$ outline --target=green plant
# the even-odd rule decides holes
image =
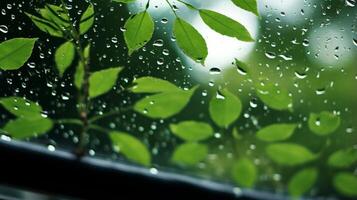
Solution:
[[[39,29],[54,37],[61,38],[64,42],[56,50],[54,56],[59,78],[63,76],[72,65],[77,56],[78,60],[72,82],[78,91],[78,115],[71,119],[50,119],[43,111],[43,107],[34,101],[20,97],[6,97],[0,98],[0,104],[16,118],[7,122],[1,131],[16,139],[25,139],[44,134],[52,129],[55,124],[65,124],[78,125],[81,129],[79,143],[76,153],[79,157],[86,153],[89,138],[88,134],[93,130],[106,133],[112,142],[113,150],[122,154],[133,162],[149,167],[152,163],[151,153],[147,145],[130,134],[117,130],[113,131],[100,126],[96,123],[104,118],[120,114],[125,110],[116,110],[98,115],[92,116],[90,105],[95,99],[111,91],[117,84],[117,78],[125,68],[117,66],[98,71],[90,71],[91,45],[83,36],[93,25],[95,21],[95,7],[90,3],[79,19],[75,19],[66,8],[66,4],[63,0],[61,6],[48,4],[36,14],[25,13]],[[170,132],[184,142],[176,147],[171,157],[171,162],[182,167],[192,167],[205,160],[210,151],[207,145],[217,132],[224,133],[231,133],[233,143],[244,140],[247,136],[239,134],[235,125],[244,110],[244,106],[238,96],[225,88],[218,87],[211,99],[207,109],[212,123],[189,119],[178,122],[172,122],[169,126]],[[132,86],[126,90],[135,94],[144,94],[143,98],[136,102],[131,109],[142,115],[152,119],[168,119],[176,115],[186,108],[199,86],[188,89],[183,89],[165,80],[148,76],[135,79]],[[265,154],[271,161],[280,166],[294,167],[304,165],[312,165],[313,161],[325,154],[324,149],[317,153],[300,144],[285,141],[293,136],[300,124],[296,123],[281,123],[269,125],[263,128],[255,134],[256,139],[262,141],[265,148]],[[273,110],[294,112],[293,97],[283,86],[272,83],[267,79],[256,76],[251,68],[242,61],[236,60],[235,63],[238,69],[248,75],[253,82],[256,95],[268,107]],[[192,25],[180,18],[173,3],[166,0],[175,16],[173,31],[177,44],[187,56],[198,62],[203,64],[208,53],[204,38]],[[151,39],[156,26],[148,10],[150,5],[148,0],[145,10],[130,17],[125,24],[124,38],[130,55],[147,44]],[[176,0],[194,12],[198,12],[204,23],[218,33],[244,41],[253,41],[248,31],[239,23],[217,12],[197,8],[186,2]],[[0,70],[18,70],[30,57],[37,38],[16,38],[0,43]],[[238,158],[231,165],[231,176],[237,185],[245,187],[254,187],[259,175],[259,170],[252,157],[234,152]],[[319,137],[325,137],[327,143],[329,135],[337,131],[340,125],[340,116],[335,113],[324,111],[319,114],[311,114],[307,124],[310,130]],[[313,167],[297,171],[291,178],[289,182],[288,191],[294,196],[301,196],[312,188],[318,177],[318,169]],[[346,148],[333,153],[329,157],[327,163],[333,168],[347,168],[357,162],[356,152],[350,148]],[[334,177],[333,182],[335,188],[343,194],[350,196],[355,196],[356,178],[351,173],[341,172]],[[257,15],[258,14],[256,1],[238,0],[231,0],[234,4]],[[115,0],[116,2],[129,3],[135,0]],[[350,188],[342,187],[345,183],[349,184]],[[302,180],[306,180],[307,184],[301,184]]]

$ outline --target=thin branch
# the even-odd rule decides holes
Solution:
[[[109,133],[113,131],[114,130],[107,129],[97,125],[91,124],[90,126],[89,124],[89,129],[94,130],[95,130],[105,133]]]
[[[77,119],[57,119],[52,121],[54,121],[54,123],[61,124],[69,124],[78,125],[82,126],[83,125],[81,120]]]
[[[133,107],[127,107],[119,110],[113,111],[112,111],[105,113],[101,115],[95,116],[89,119],[89,123],[93,123],[102,119],[105,118],[116,115],[123,114],[121,113],[126,112],[133,109],[131,108]]]
[[[167,0],[165,0],[173,12],[176,17],[178,18],[179,16],[177,14],[175,9],[171,3]]]

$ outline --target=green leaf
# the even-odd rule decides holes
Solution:
[[[18,117],[26,118],[30,120],[41,118],[42,107],[36,103],[19,97],[8,97],[4,98],[0,98],[0,104],[7,110],[13,114]]]
[[[263,128],[257,132],[256,137],[261,140],[265,141],[270,142],[280,141],[288,139],[294,132],[297,126],[296,124],[274,124]]]
[[[274,161],[279,164],[283,165],[292,166],[303,164],[310,161],[316,159],[317,155],[313,153],[308,149],[303,146],[297,144],[289,143],[279,143],[275,144],[272,144],[266,147],[266,152],[269,157]]]
[[[300,171],[293,175],[292,179],[289,181],[288,186],[288,190],[290,194],[291,195],[295,197],[301,196],[302,195],[310,190],[315,183],[317,179],[318,174],[318,170],[315,168],[307,168]]]
[[[184,53],[195,61],[204,64],[206,58],[208,54],[208,51],[206,43],[204,39],[198,31],[191,25],[182,19],[180,18],[176,18],[174,25],[173,31],[176,38],[176,41],[178,45],[183,51]]]
[[[325,111],[324,111],[320,113],[311,113],[309,117],[308,124],[309,127],[312,132],[318,135],[323,136],[328,135],[332,133],[337,130],[337,129],[340,125],[340,117],[332,113]]]
[[[226,16],[216,12],[208,10],[199,10],[200,15],[205,24],[215,31],[223,35],[229,36],[230,37],[234,37],[242,41],[254,41],[251,36],[247,29],[241,24],[238,22]]]
[[[335,152],[329,157],[328,161],[328,165],[332,167],[341,168],[346,168],[350,166],[354,163],[357,162],[357,150],[353,148],[349,148],[345,149],[342,149]]]
[[[32,53],[34,45],[37,39],[38,38],[14,38],[0,43],[0,69],[7,70],[14,70],[18,69],[23,66],[25,62],[29,59]]]
[[[88,59],[90,56],[91,45],[89,44],[84,48],[83,53],[85,59]]]
[[[11,136],[16,139],[24,139],[37,136],[44,134],[48,131],[53,128],[53,123],[50,119],[42,118],[31,119],[27,118],[17,118],[16,120],[12,120],[7,123],[3,129],[6,132]]]
[[[83,62],[79,62],[76,68],[76,71],[74,75],[74,84],[79,91],[82,87],[83,82],[84,78],[84,67],[82,63]]]
[[[28,13],[25,13],[40,30],[47,33],[52,36],[57,37],[63,37],[63,33],[61,29],[55,24],[50,21],[43,19]]]
[[[357,195],[357,177],[351,173],[343,172],[339,173],[338,173],[334,176],[333,183],[334,186],[341,194],[352,197],[356,197]]]
[[[276,110],[292,110],[293,102],[292,98],[287,90],[283,88],[281,88],[271,83],[263,83],[265,84],[261,84],[257,85],[257,96],[269,107]]]
[[[249,188],[253,187],[257,179],[258,172],[257,171],[255,164],[250,160],[246,158],[242,158],[240,159],[234,163],[232,170],[232,175],[233,179],[238,185]]]
[[[128,48],[128,54],[130,55],[135,51],[143,47],[146,43],[150,41],[154,32],[154,22],[152,18],[148,12],[146,11],[139,13],[131,16],[126,22],[124,26],[125,30],[124,34],[124,38]]]
[[[206,145],[195,143],[184,143],[176,148],[173,154],[171,159],[173,163],[180,165],[187,166],[192,166],[196,165],[207,157],[208,151],[208,149]]]
[[[124,155],[127,159],[145,166],[149,166],[151,162],[151,157],[150,153],[148,149],[141,141],[134,137],[126,133],[120,132],[112,132],[111,134],[110,132],[110,137],[113,144],[114,150]]]
[[[236,127],[234,127],[232,131],[232,135],[235,139],[240,140],[244,137],[241,135]]]
[[[254,14],[258,16],[259,16],[257,4],[257,1],[255,0],[232,0],[233,3],[237,6],[243,9],[253,13]]]
[[[89,4],[88,8],[86,10],[83,14],[80,21],[80,34],[82,35],[86,33],[93,25],[94,21],[94,6],[91,4]]]
[[[182,91],[184,90],[170,92],[166,92],[148,96],[142,99],[135,104],[134,110],[146,116],[156,119],[156,118],[163,119],[168,118],[182,111],[185,106],[187,105],[196,89],[196,87],[188,91]]]
[[[170,129],[173,134],[186,141],[191,142],[199,141],[207,139],[213,136],[213,130],[211,126],[209,124],[201,122],[195,121],[184,121],[177,124],[170,124]]]
[[[135,1],[137,0],[113,0],[113,2],[124,3],[130,3]]]
[[[90,98],[94,98],[106,93],[112,89],[115,86],[118,75],[121,71],[124,68],[120,67],[114,67],[116,68],[111,68],[95,72],[90,76],[89,81],[89,94]]]
[[[66,70],[71,64],[72,63],[75,56],[75,47],[73,43],[69,41],[63,44],[56,50],[55,55],[55,60],[57,68],[59,72],[60,76],[64,76],[63,75]]]
[[[132,82],[135,84],[130,90],[135,93],[157,93],[174,91],[178,91],[181,89],[179,88],[173,84],[165,80],[153,77],[147,76],[149,77],[142,77],[135,80]]]
[[[209,104],[209,112],[212,119],[218,126],[223,127],[227,127],[231,124],[236,120],[237,120],[241,113],[242,109],[242,104],[239,98],[226,89],[225,89],[220,92],[218,92],[216,96],[212,98]]]
[[[55,5],[47,4],[46,4],[45,8],[39,10],[40,16],[41,14],[42,18],[54,24],[58,30],[64,30],[70,26],[71,26],[71,22],[69,16],[68,16],[66,11],[61,7]]]

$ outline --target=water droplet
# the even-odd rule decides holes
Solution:
[[[315,122],[315,125],[320,126],[321,124],[320,119],[318,117]]]
[[[256,108],[258,106],[257,101],[256,97],[255,99],[254,97],[249,103],[252,108]]]
[[[302,73],[297,71],[295,71],[295,76],[300,79],[303,79],[307,77],[307,74],[306,73]]]
[[[165,24],[168,23],[168,19],[166,18],[162,18],[161,21],[161,23]]]
[[[164,43],[162,39],[160,39],[156,40],[153,44],[153,46],[160,47],[162,47]]]
[[[241,189],[237,187],[235,187],[234,189],[233,187],[233,192],[236,197],[242,196],[243,193]]]
[[[111,41],[114,43],[118,43],[118,39],[116,37],[112,37]]]
[[[276,54],[273,52],[266,52],[265,55],[267,58],[272,59],[276,58]]]
[[[357,38],[353,38],[353,43],[357,48]]]
[[[319,88],[321,89],[317,89],[316,92],[317,95],[322,95],[326,93],[326,92],[325,88]]]
[[[29,62],[27,65],[29,66],[27,67],[34,69],[36,66],[37,65],[33,62]]]
[[[47,147],[49,151],[53,152],[54,150],[55,152],[55,146],[51,145],[48,145]]]
[[[356,3],[356,0],[345,0],[345,4],[350,7],[355,7]]]
[[[150,173],[155,175],[158,174],[158,170],[155,168],[150,168]]]
[[[159,58],[157,61],[158,66],[159,65],[163,65],[164,63],[164,59],[163,58]]]
[[[308,39],[304,39],[302,43],[304,47],[305,45],[305,47],[309,46],[309,40]]]
[[[224,95],[221,94],[220,91],[217,91],[216,96],[217,100],[218,99],[224,100],[225,99]]]
[[[8,31],[8,27],[4,25],[0,25],[0,32],[5,33],[9,32]]]
[[[286,55],[281,54],[281,55],[278,56],[284,59],[284,60],[289,61],[293,59],[292,56]]]
[[[211,75],[217,75],[221,73],[221,69],[214,67],[210,69],[209,72]]]

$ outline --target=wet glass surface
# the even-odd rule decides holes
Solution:
[[[153,172],[166,171],[229,184],[242,189],[251,188],[262,191],[293,196],[351,198],[357,197],[357,122],[357,9],[355,0],[338,1],[298,0],[258,0],[256,13],[251,4],[243,9],[242,3],[255,1],[206,0],[167,1],[161,0],[138,0],[127,3],[111,1],[15,1],[2,0],[0,4],[0,105],[1,140],[22,140],[47,147],[49,151],[65,150],[102,159],[140,165],[150,168]],[[243,28],[235,29],[237,25],[210,13],[206,10],[218,12],[240,23]]]

